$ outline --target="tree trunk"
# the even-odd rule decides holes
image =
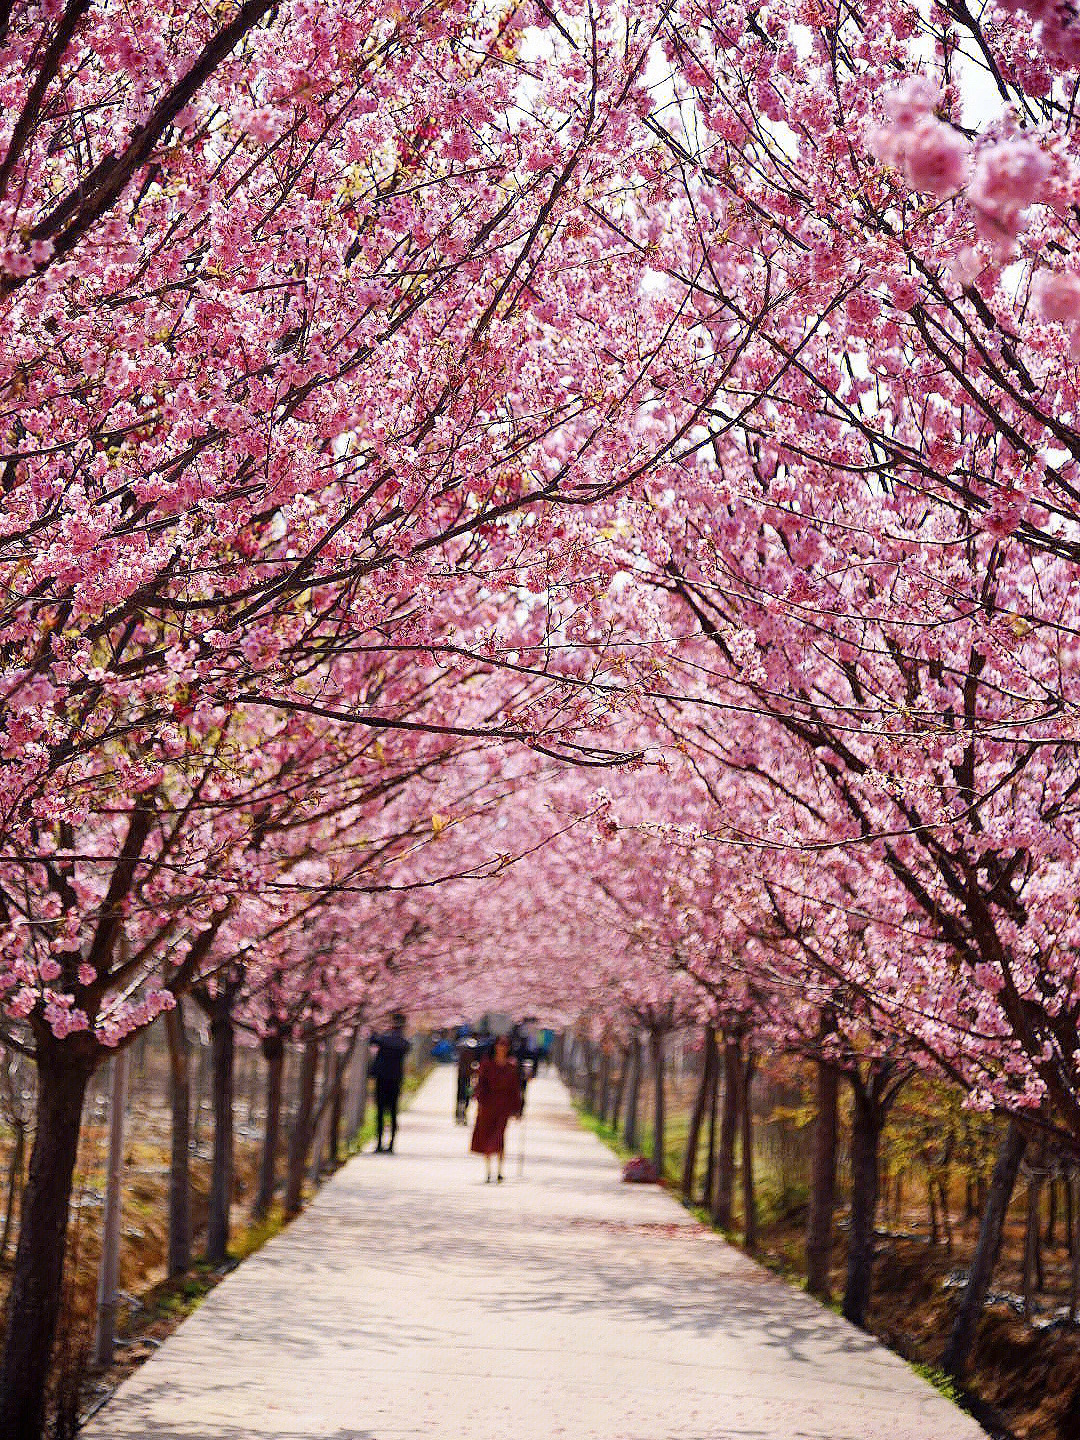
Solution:
[[[838,1125],[838,1075],[833,1067],[819,1062],[817,1066],[817,1111],[814,1126],[810,1200],[808,1213],[806,1241],[807,1287],[809,1293],[827,1301],[830,1297],[829,1275],[835,1202]]]
[[[753,1154],[752,1084],[755,1067],[755,1057],[748,1047],[741,1071],[740,1092],[739,1096],[741,1127],[741,1168],[744,1228],[744,1243],[747,1250],[752,1251],[757,1247],[757,1221],[754,1183]]]
[[[64,1050],[64,1043],[39,1037],[36,1127],[27,1183],[22,1199],[19,1236],[8,1303],[5,1345],[0,1374],[0,1414],[3,1418],[5,1440],[41,1440],[45,1421],[45,1389],[58,1318],[62,1284],[65,1241],[84,1096],[93,1067],[92,1058],[77,1058]]]
[[[351,1144],[362,1130],[366,1114],[368,1083],[368,1068],[370,1047],[362,1033],[350,1068],[345,1113],[345,1139],[347,1144]]]
[[[936,1247],[939,1241],[939,1230],[934,1178],[931,1174],[926,1181],[926,1190],[928,1214],[928,1243],[932,1246]]]
[[[1074,1254],[1075,1245],[1074,1226],[1074,1168],[1070,1164],[1065,1170],[1063,1177],[1064,1222],[1066,1251],[1071,1259]],[[0,1246],[0,1259],[3,1259],[3,1250]]]
[[[192,1114],[191,1147],[192,1153],[198,1154],[207,1086],[207,1073],[209,1049],[205,1042],[201,1024],[195,1038],[195,1058]]]
[[[741,1037],[734,1036],[724,1039],[723,1089],[719,1151],[717,1157],[713,1217],[714,1223],[727,1231],[732,1228],[735,1166],[735,1146],[738,1118],[739,1076],[742,1068]]]
[[[263,1039],[261,1049],[267,1065],[266,1086],[266,1112],[257,1191],[252,1210],[253,1217],[257,1222],[265,1219],[272,1205],[276,1183],[276,1167],[280,1133],[282,1086],[285,1052],[284,1040],[279,1034],[272,1034]]]
[[[650,1031],[649,1043],[654,1089],[653,1122],[653,1163],[658,1178],[662,1179],[664,1175],[665,1157],[664,1145],[665,1133],[665,1092],[664,1081],[665,1057],[664,1032],[656,1028]]]
[[[322,1170],[322,1162],[331,1128],[334,1106],[339,1103],[340,1091],[344,1074],[360,1035],[360,1031],[357,1027],[351,1034],[347,1050],[337,1053],[333,1036],[326,1041],[322,1091],[311,1123],[312,1147],[310,1178],[313,1184],[318,1185]]]
[[[1034,1310],[1034,1292],[1036,1288],[1041,1292],[1043,1288],[1039,1250],[1040,1234],[1040,1204],[1043,1178],[1041,1170],[1042,1160],[1040,1155],[1035,1169],[1027,1177],[1027,1208],[1022,1282],[1024,1317],[1030,1319]]]
[[[1070,1280],[1068,1317],[1071,1324],[1075,1322],[1080,1304],[1080,1237],[1075,1233],[1080,1224],[1080,1172],[1071,1167],[1065,1177],[1067,1212],[1069,1227]]]
[[[333,1167],[339,1164],[341,1157],[341,1134],[344,1096],[344,1073],[340,1073],[337,1078],[332,1096],[329,1123],[329,1130],[326,1153],[326,1159],[329,1166]]]
[[[113,1359],[117,1315],[122,1204],[124,1124],[127,1101],[127,1085],[130,1050],[120,1050],[111,1060],[108,1152],[103,1216],[102,1245],[97,1292],[97,1311],[92,1363],[101,1369],[110,1365]]]
[[[629,1071],[629,1048],[623,1048],[620,1053],[618,1077],[614,1091],[610,1122],[611,1130],[617,1133],[622,1112],[622,1105],[626,1094]]]
[[[702,1194],[702,1206],[711,1212],[715,1187],[716,1147],[717,1137],[717,1118],[720,1078],[720,1058],[718,1046],[718,1038],[715,1031],[711,1031],[712,1069],[708,1100],[708,1128],[707,1153]]]
[[[884,1118],[881,1106],[867,1088],[853,1080],[854,1103],[851,1146],[852,1190],[851,1223],[848,1263],[842,1313],[852,1323],[865,1328],[872,1287],[878,1183],[878,1153]]]
[[[1025,1136],[1015,1120],[1011,1120],[998,1154],[989,1188],[978,1239],[962,1301],[947,1344],[942,1362],[945,1373],[958,1380],[962,1377],[974,1338],[975,1327],[990,1285],[1000,1246],[1005,1218],[1026,1145]]]
[[[631,1043],[631,1050],[629,1059],[630,1071],[624,1133],[624,1142],[627,1149],[636,1150],[638,1145],[640,1085],[641,1077],[641,1039],[636,1033]]]
[[[190,1108],[191,1094],[189,1052],[190,1048],[184,1026],[182,1003],[178,998],[175,1008],[164,1013],[164,1021],[169,1050],[170,1068],[171,1141],[169,1183],[168,1247],[167,1264],[170,1279],[183,1274],[190,1268],[192,1235],[190,1168]]]
[[[234,1149],[233,1132],[233,1071],[235,1047],[235,1034],[231,1011],[232,997],[226,992],[215,999],[211,1022],[212,1100],[214,1127],[206,1255],[208,1262],[213,1265],[223,1264],[227,1258],[233,1178]]]
[[[1058,1206],[1057,1202],[1058,1192],[1058,1183],[1056,1175],[1051,1175],[1048,1184],[1048,1213],[1043,1244],[1048,1248],[1056,1247],[1056,1237]]]
[[[681,1178],[681,1191],[684,1202],[692,1202],[701,1128],[704,1120],[709,1088],[712,1077],[715,1053],[711,1026],[705,1026],[701,1073],[690,1120]]]
[[[288,1217],[298,1214],[301,1208],[305,1165],[310,1143],[319,1047],[316,1038],[309,1038],[303,1046],[298,1087],[298,1102],[290,1136],[284,1209]]]
[[[602,1048],[599,1069],[597,1115],[602,1124],[606,1124],[610,1100],[611,1078],[611,1059],[606,1042]]]

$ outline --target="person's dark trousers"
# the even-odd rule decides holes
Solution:
[[[385,1123],[389,1121],[389,1144],[386,1148],[392,1153],[397,1129],[397,1116],[400,1087],[383,1082],[377,1082],[375,1091],[376,1107],[377,1141],[376,1150],[383,1150],[383,1136]]]

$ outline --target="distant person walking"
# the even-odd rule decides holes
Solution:
[[[392,1015],[390,1030],[373,1036],[370,1042],[376,1052],[369,1068],[375,1084],[376,1118],[376,1153],[386,1150],[392,1154],[396,1137],[398,1106],[404,1073],[404,1063],[411,1046],[404,1033],[406,1017],[399,1012]],[[383,1135],[387,1121],[389,1125],[389,1144],[384,1148]]]
[[[502,1183],[506,1125],[510,1118],[522,1115],[521,1067],[510,1053],[510,1041],[504,1034],[495,1037],[493,1053],[480,1061],[474,1093],[478,1109],[470,1147],[471,1152],[484,1155],[486,1164],[486,1183],[491,1181],[492,1158],[497,1157],[497,1181]]]
[[[466,1035],[457,1040],[457,1062],[455,1120],[457,1124],[467,1125],[467,1107],[472,1095],[473,1076],[480,1056],[479,1046],[473,1038]]]

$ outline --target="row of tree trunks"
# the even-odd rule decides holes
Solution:
[[[106,1052],[83,1036],[61,1042],[46,1032],[35,1036],[37,1048],[35,1119],[28,1174],[22,1196],[10,1305],[22,1323],[7,1327],[0,1366],[5,1440],[39,1440],[44,1432],[46,1381],[58,1321],[68,1217],[84,1107],[90,1079]],[[200,1046],[200,1062],[209,1084],[214,1129],[206,1254],[211,1263],[222,1264],[228,1258],[233,1182],[236,1038],[231,995],[225,988],[216,997],[198,996],[210,1019],[210,1047]],[[162,1019],[168,1050],[171,1119],[167,1272],[174,1277],[189,1270],[192,1257],[191,1154],[195,1141],[192,1060],[182,1001]],[[111,1357],[116,1315],[125,1071],[147,1061],[143,1050],[123,1051],[113,1059],[108,1180],[95,1354],[102,1365]],[[325,1089],[316,1117],[302,1075],[297,1132],[311,1143],[316,1120],[323,1120],[322,1141],[331,1157],[338,1153],[346,1105],[342,1084],[359,1036],[354,1032],[350,1048],[338,1056],[328,1046]],[[274,1061],[267,1055],[267,1120],[256,1209],[273,1194],[281,1118],[285,1048],[282,1042]],[[8,1242],[29,1125],[17,1126],[7,1187],[3,1247]],[[362,1125],[366,1083],[366,1045],[353,1069],[357,1077],[350,1119]],[[298,1210],[304,1163],[292,1156],[286,1202]],[[305,1049],[305,1061],[319,1049],[315,1041]]]
[[[733,1228],[736,1173],[740,1172],[745,1246],[753,1250],[757,1237],[753,1166],[752,1084],[756,1057],[737,1031],[724,1036],[722,1074],[716,1035],[706,1026],[702,1063],[691,1114],[680,1182],[684,1200],[693,1201],[702,1128],[708,1118],[710,1137],[705,1193],[715,1223],[727,1230]],[[884,1060],[845,1073],[852,1090],[851,1169],[851,1218],[842,1312],[850,1321],[865,1329],[873,1285],[882,1134],[890,1110],[907,1077],[892,1061]],[[816,1067],[816,1102],[806,1243],[808,1291],[828,1300],[834,1217],[836,1206],[840,1070],[821,1062]],[[1014,1120],[1009,1126],[989,1186],[977,1187],[986,1194],[979,1239],[961,1306],[945,1354],[945,1369],[959,1379],[965,1365],[999,1251],[1004,1220],[1025,1148],[1023,1131]],[[627,1147],[636,1149],[640,1140],[639,1102],[644,1063],[642,1036],[636,1035],[622,1055],[611,1121],[616,1122],[624,1102],[623,1135]],[[1041,1155],[1029,1179],[1024,1302],[1030,1306],[1038,1271],[1042,1183],[1049,1177]],[[649,1031],[647,1040],[654,1087],[653,1159],[659,1173],[662,1164],[665,1104],[663,1031]],[[1074,1314],[1080,1305],[1080,1176],[1066,1177],[1067,1244],[1073,1257],[1071,1304]],[[590,1047],[583,1047],[587,1091],[603,1106],[602,1118],[607,1121],[611,1077],[608,1061]],[[947,1246],[952,1244],[945,1185],[941,1177],[931,1177],[928,1199],[941,1223]]]

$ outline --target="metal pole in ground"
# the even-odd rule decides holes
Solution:
[[[97,1319],[93,1356],[94,1365],[103,1368],[112,1363],[118,1305],[119,1256],[122,1200],[123,1146],[129,1052],[126,1047],[114,1055],[110,1063],[110,1110],[108,1162],[104,1210],[102,1248],[97,1297]]]

